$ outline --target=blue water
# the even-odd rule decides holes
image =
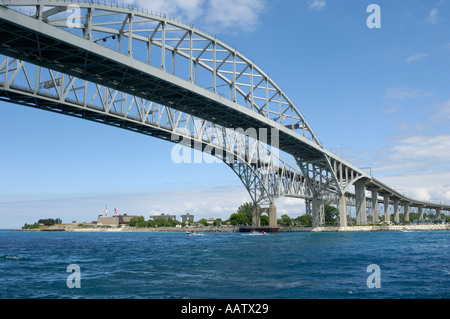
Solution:
[[[124,232],[116,233],[33,232],[0,231],[0,298],[161,298],[230,299],[253,298],[275,299],[322,298],[446,298],[450,298],[450,231],[318,233],[281,233],[259,236],[237,233],[209,233],[202,236],[188,236],[183,233]],[[66,271],[69,264],[77,264],[80,268],[80,288],[67,288],[67,277],[72,274]],[[371,263],[380,266],[380,288],[368,288],[366,281],[371,274],[366,270]]]

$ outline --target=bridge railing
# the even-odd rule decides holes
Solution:
[[[204,163],[225,162],[237,173],[249,190],[258,183],[258,194],[254,195],[257,202],[265,201],[270,197],[269,203],[282,196],[307,198],[311,196],[301,173],[278,156],[279,150],[255,131],[224,128],[214,123],[138,97],[46,68],[4,56],[0,63],[0,99],[15,103],[82,118],[126,129],[164,139],[185,147],[195,149],[208,154],[217,160],[212,162],[201,155],[200,162]],[[185,161],[195,163],[195,155],[189,153],[187,158],[180,154],[180,148],[174,148],[172,155],[174,161]],[[242,165],[248,170],[240,174]]]
[[[181,23],[150,11],[122,5],[91,2],[41,0],[1,0],[0,3],[29,16],[88,40],[96,44],[121,53],[148,64],[215,93],[268,118],[320,145],[319,141],[309,125],[293,103],[275,82],[254,63],[239,52],[216,38],[189,25]]]

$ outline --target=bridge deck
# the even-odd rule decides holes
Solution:
[[[14,23],[4,19],[0,20],[0,29],[2,33],[0,40],[0,53],[12,57],[59,71],[96,83],[104,85],[203,118],[229,128],[247,128],[267,129],[267,135],[270,141],[271,129],[275,127],[279,130],[279,149],[293,155],[298,154],[307,160],[322,159],[324,149],[311,141],[290,130],[227,99],[163,71],[92,42],[75,36],[49,25],[39,23],[39,21],[25,16],[13,11],[5,12],[6,8],[0,8],[2,14],[12,15]],[[68,35],[78,39],[72,42],[66,42]]]
[[[337,176],[337,166],[342,165],[360,177],[365,178],[368,186],[378,188],[380,194],[388,194],[399,199],[413,204],[431,207],[430,203],[426,203],[409,199],[376,180],[363,171],[328,151],[315,142],[299,134],[293,130],[249,109],[206,89],[133,58],[102,46],[90,40],[79,37],[64,30],[9,9],[5,6],[0,6],[0,53],[12,57],[96,83],[182,111],[229,128],[247,128],[266,129],[270,141],[271,129],[276,129],[278,136],[278,148],[283,151],[310,163],[323,170],[329,170],[334,164]],[[136,127],[134,123],[125,122],[111,114],[87,114],[94,120],[102,115],[108,124],[138,129],[145,131],[143,127]],[[449,206],[435,204],[432,207],[450,209]],[[161,134],[148,127],[148,134]],[[329,163],[325,160],[327,156],[335,162]],[[21,97],[24,104],[26,104],[25,97]],[[73,109],[74,114],[81,111]]]

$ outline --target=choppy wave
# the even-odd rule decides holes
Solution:
[[[445,231],[428,232],[320,233],[279,233],[268,236],[244,236],[238,233],[213,233],[195,239],[183,233],[93,233],[0,232],[0,298],[177,298],[290,298],[450,298],[450,274],[447,269],[450,258],[450,233]],[[371,273],[366,271],[369,264],[378,264],[381,270],[381,288],[369,288],[366,282]],[[68,288],[67,281],[72,272],[67,272],[67,267],[72,264],[79,265],[81,288]]]

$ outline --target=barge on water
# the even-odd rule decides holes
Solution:
[[[276,227],[262,226],[242,226],[240,227],[239,228],[239,232],[263,232],[270,233],[268,232],[274,233],[275,231],[275,233],[280,231],[280,228]]]

